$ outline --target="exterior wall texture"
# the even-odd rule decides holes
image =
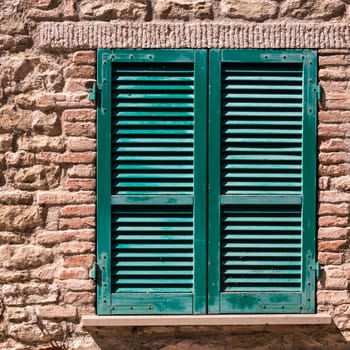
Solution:
[[[350,8],[350,0],[221,0],[110,0],[1,0],[0,5],[0,298],[0,349],[26,350],[33,349],[150,349],[174,350],[179,349],[295,350],[350,349],[350,250],[349,246],[350,184]],[[95,171],[96,145],[95,106],[87,97],[95,78],[95,48],[99,46],[118,47],[184,47],[319,47],[319,77],[323,92],[318,115],[318,137],[319,153],[318,258],[323,267],[317,294],[318,311],[333,315],[332,326],[244,327],[162,327],[81,329],[80,315],[95,313],[95,285],[87,274],[95,258]],[[188,24],[200,28],[201,38],[184,44],[183,38]],[[234,25],[243,29],[227,40],[220,41],[220,33],[230,33]],[[287,27],[280,42],[265,33],[273,27],[275,34]],[[158,39],[147,39],[147,33],[153,29],[161,32]],[[122,31],[111,37],[108,30]],[[212,28],[213,41],[205,28]],[[288,31],[288,24],[299,26]],[[167,42],[166,27],[172,41]],[[129,21],[123,27],[120,20]],[[137,28],[143,28],[141,36]]]

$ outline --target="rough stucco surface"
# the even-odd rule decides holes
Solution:
[[[89,1],[61,0],[1,0],[0,5],[0,299],[0,349],[19,350],[87,349],[174,350],[269,350],[345,350],[350,348],[350,299],[349,292],[350,272],[349,225],[350,203],[350,65],[349,36],[350,2],[339,0],[263,0],[256,7],[251,0],[230,1],[195,0],[152,1],[140,0]],[[318,260],[324,266],[318,286],[318,311],[331,313],[334,322],[332,326],[306,327],[199,327],[107,328],[83,330],[80,321],[81,314],[95,314],[95,287],[87,272],[95,259],[95,171],[96,133],[94,105],[88,100],[88,93],[95,78],[95,48],[103,45],[125,47],[184,47],[303,47],[308,46],[326,48],[319,51],[319,76],[323,92],[318,118],[319,199],[318,214]],[[193,42],[191,28],[201,34]],[[283,32],[278,40],[273,36]]]

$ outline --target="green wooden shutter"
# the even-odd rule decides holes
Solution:
[[[236,313],[285,313],[314,312],[315,270],[315,182],[316,74],[316,55],[313,51],[241,50],[212,50],[210,54],[209,169],[209,312]]]
[[[206,50],[98,50],[98,73],[102,96],[98,109],[98,266],[102,269],[98,283],[98,313],[103,314],[126,314],[203,313],[206,309],[206,238],[206,90]]]

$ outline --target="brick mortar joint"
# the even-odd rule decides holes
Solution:
[[[198,22],[194,23],[180,22],[143,22],[137,23],[124,21],[116,23],[96,22],[69,22],[59,23],[45,22],[40,25],[40,41],[39,45],[43,48],[92,49],[99,47],[112,48],[185,48],[216,47],[221,48],[303,48],[338,49],[350,49],[350,25],[343,23],[287,23],[283,22],[265,23],[254,23]]]

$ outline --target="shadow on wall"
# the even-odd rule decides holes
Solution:
[[[247,326],[201,327],[184,326],[178,327],[106,327],[86,328],[101,350],[215,350],[350,350],[350,344],[333,324],[332,325],[306,326],[267,326],[251,327]]]

